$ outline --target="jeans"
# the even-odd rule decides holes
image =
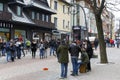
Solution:
[[[7,51],[7,54],[6,59],[8,63],[11,59],[11,52],[9,51]]]
[[[54,55],[54,47],[52,46],[50,46],[50,57],[53,52]]]
[[[2,50],[2,56],[5,56],[6,50],[4,47]]]
[[[66,78],[67,76],[68,67],[68,63],[61,63],[61,77]]]
[[[80,62],[78,64],[78,70],[80,68],[81,64],[82,64],[84,63]]]
[[[72,62],[71,60],[73,68],[73,73],[72,74],[78,75],[78,61],[77,63],[78,59],[77,57],[73,57],[71,58]]]
[[[18,46],[16,49],[17,54],[17,58],[20,59],[21,57],[21,50]]]
[[[44,50],[42,49],[40,49],[40,59],[42,57],[43,59],[44,55]]]

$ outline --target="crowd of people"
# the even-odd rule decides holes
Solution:
[[[81,41],[77,40],[79,41],[74,41],[70,44],[68,44],[64,41],[61,41],[61,43],[58,48],[57,50],[58,56],[59,54],[58,61],[61,65],[61,73],[60,77],[61,76],[60,78],[62,79],[67,78],[68,67],[69,59],[69,53],[71,57],[70,56],[72,65],[72,71],[71,76],[78,76],[79,69],[81,65],[85,64],[87,65],[86,67],[86,71],[91,71],[91,65],[90,61],[93,55],[93,50],[91,42],[89,40],[85,40]],[[78,62],[79,58],[80,60],[82,61]],[[82,55],[81,56],[81,57],[78,56]]]
[[[118,49],[120,44],[120,39],[114,39],[106,37],[105,39],[106,47],[115,47],[115,45]]]
[[[48,55],[51,56],[56,56],[56,57],[58,61],[61,65],[61,78],[67,78],[68,67],[69,59],[69,53],[71,57],[72,68],[73,66],[72,74],[70,75],[74,76],[78,76],[78,72],[80,67],[82,64],[86,64],[87,65],[86,69],[87,71],[91,71],[91,65],[90,61],[93,55],[93,50],[92,46],[93,47],[90,41],[88,40],[84,40],[78,41],[80,40],[72,41],[70,44],[68,41],[62,40],[62,41],[58,39],[58,40],[51,39],[50,41],[44,41],[46,40],[38,42],[35,40],[31,40],[33,41],[28,40],[24,41],[20,39],[14,39],[16,40],[10,39],[12,40],[5,42],[7,41],[3,41],[0,45],[1,45],[0,50],[1,48],[1,54],[2,56],[6,56],[6,61],[9,62],[14,62],[17,57],[17,59],[21,59],[21,58],[26,56],[26,54],[31,53],[31,56],[34,60],[36,57],[36,51],[39,50],[39,55],[40,59],[48,58],[47,57]],[[96,38],[94,42],[95,46],[95,49],[97,49],[98,43],[97,44],[98,40]],[[46,52],[49,50],[47,50],[49,47],[50,51],[50,52]],[[78,60],[81,60],[81,62],[78,62]],[[46,53],[50,53],[48,54]]]

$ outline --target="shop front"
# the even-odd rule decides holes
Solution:
[[[21,30],[15,29],[14,39],[15,37],[15,39],[19,39],[21,41],[25,41],[26,39],[26,31],[25,30]]]
[[[0,42],[3,42],[3,40],[8,41],[10,39],[10,35],[9,31],[11,31],[9,29],[1,28],[0,29]]]
[[[3,40],[8,41],[11,37],[11,28],[14,26],[12,24],[5,22],[0,22],[0,39],[1,43]]]

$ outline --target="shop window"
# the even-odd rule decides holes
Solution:
[[[21,40],[21,41],[26,39],[26,34],[24,30],[15,30],[15,38]]]

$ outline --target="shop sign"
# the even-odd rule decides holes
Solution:
[[[9,32],[9,29],[1,28],[0,27],[0,32]]]

